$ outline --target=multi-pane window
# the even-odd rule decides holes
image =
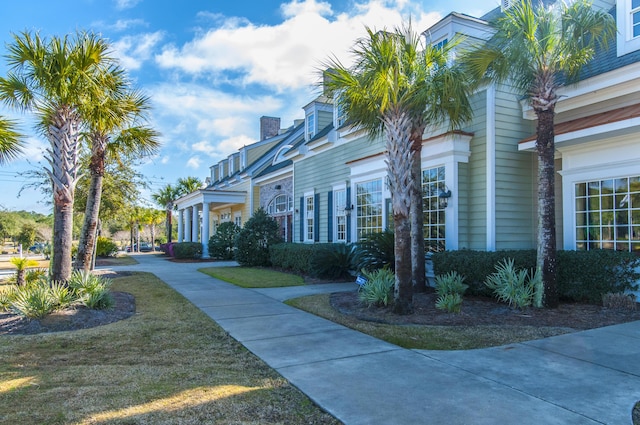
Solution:
[[[236,213],[235,218],[234,216],[234,221],[237,226],[242,227],[242,224],[241,213]]]
[[[383,194],[382,179],[369,181],[356,184],[357,236],[358,240],[370,234],[383,231]]]
[[[271,215],[276,214],[292,211],[293,209],[293,199],[289,196],[283,194],[279,195],[271,201],[267,208],[267,212]]]
[[[640,36],[640,0],[631,0],[631,28],[632,28],[631,32],[633,38]]]
[[[314,196],[306,196],[305,199],[305,241],[314,241]]]
[[[430,251],[442,251],[446,249],[445,242],[445,209],[440,205],[439,194],[445,187],[445,167],[441,166],[423,170],[422,176],[423,198],[424,222],[424,228],[425,248]]]
[[[346,242],[347,237],[347,219],[345,211],[346,203],[346,189],[334,190],[334,205],[335,227],[335,240],[338,242]]]
[[[446,38],[434,44],[434,48],[442,50],[448,43],[448,39]]]
[[[306,118],[306,130],[307,140],[311,139],[315,134],[315,115],[314,113],[310,113]]]
[[[640,252],[640,176],[635,176],[614,179],[598,180],[575,184],[576,214],[576,249],[582,250],[605,249]]]

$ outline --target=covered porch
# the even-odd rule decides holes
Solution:
[[[215,224],[212,215],[212,211],[225,208],[231,208],[235,206],[244,206],[247,200],[247,193],[243,191],[228,191],[205,189],[201,189],[183,196],[175,201],[178,212],[178,218],[177,223],[178,235],[177,242],[199,242],[203,244],[202,254],[202,258],[210,258],[208,247],[208,242]],[[230,213],[228,217],[220,219],[223,221],[231,221]]]

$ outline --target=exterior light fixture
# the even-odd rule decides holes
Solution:
[[[353,205],[348,205],[344,207],[344,211],[346,216],[350,216],[354,208]]]
[[[452,194],[451,190],[446,189],[446,186],[445,188],[441,188],[439,193],[438,195],[438,199],[440,208],[445,209],[448,205],[448,201]]]

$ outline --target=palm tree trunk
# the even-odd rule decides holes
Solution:
[[[394,304],[393,311],[399,314],[410,314],[413,310],[412,302],[413,298],[413,293],[411,259],[411,227],[409,217],[411,198],[411,173],[413,160],[409,138],[411,127],[409,116],[401,111],[391,109],[383,118],[386,136],[386,157],[392,202],[394,222],[395,270]]]
[[[78,247],[78,251],[74,268],[86,271],[92,270],[92,259],[96,243],[96,238],[99,212],[100,208],[103,182],[105,157],[106,142],[103,138],[97,137],[93,137],[93,151],[90,164],[91,181],[85,209],[85,216]]]
[[[78,138],[79,116],[74,109],[66,107],[60,107],[52,117],[52,123],[48,128],[48,136],[51,146],[48,150],[49,156],[47,160],[51,168],[47,170],[53,186],[54,222],[53,247],[53,256],[51,264],[52,281],[66,281],[70,278],[72,270],[72,246],[73,212],[74,195],[78,172],[78,153],[79,145]]]
[[[411,173],[411,203],[410,207],[411,227],[411,249],[412,283],[415,292],[426,292],[425,242],[424,241],[424,213],[423,200],[422,177],[421,155],[422,147],[422,134],[424,130],[424,126],[419,126],[416,132],[412,134],[412,153],[413,159]]]
[[[552,107],[544,110],[535,110],[538,118],[537,129],[538,181],[538,225],[537,268],[541,271],[544,288],[544,307],[555,308],[559,305],[556,277],[556,237],[555,214],[555,176],[554,157],[555,153],[554,138],[554,111]]]
[[[172,243],[172,215],[173,205],[171,205],[171,208],[167,207],[166,212],[167,216],[166,217],[166,225],[167,243]]]

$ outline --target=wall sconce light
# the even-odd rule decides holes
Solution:
[[[440,208],[446,208],[448,205],[448,201],[452,194],[451,190],[446,189],[446,186],[445,188],[441,188],[438,197],[439,204]]]
[[[348,205],[344,207],[344,211],[346,216],[350,216],[354,208],[353,205]]]

